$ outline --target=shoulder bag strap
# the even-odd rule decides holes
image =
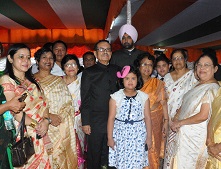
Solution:
[[[22,143],[24,139],[24,135],[25,121],[25,117],[26,113],[24,111],[23,114],[22,119],[20,123],[21,123],[20,135],[20,139],[22,140]]]

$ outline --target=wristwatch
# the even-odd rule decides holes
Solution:
[[[48,121],[50,125],[52,122],[52,120],[51,119],[46,117],[46,118],[43,119],[49,120]]]

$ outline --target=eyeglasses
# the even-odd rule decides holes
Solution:
[[[106,52],[104,51],[108,52],[111,52],[111,48],[105,48],[107,49],[103,48],[97,48],[97,50],[101,52]]]
[[[71,64],[65,64],[65,67],[68,68],[73,67],[73,68],[77,67],[77,64],[73,63]]]
[[[151,64],[143,63],[142,62],[141,67],[153,67],[153,65]]]
[[[205,64],[198,63],[197,62],[196,67],[200,69],[203,68],[207,69],[214,64],[205,63]]]
[[[89,58],[91,59],[84,59],[84,61],[88,62],[95,61],[95,59],[93,58]]]
[[[179,61],[184,60],[184,57],[180,56],[181,57],[176,57],[171,60],[173,61]]]

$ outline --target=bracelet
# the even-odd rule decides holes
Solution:
[[[44,119],[48,120],[49,124],[53,123],[51,122],[53,121],[49,118],[45,117]]]
[[[37,121],[32,119],[31,124],[28,126],[32,126],[30,127],[35,128],[38,123],[37,122]]]
[[[164,122],[167,120],[169,121],[169,119],[165,119],[164,118]]]

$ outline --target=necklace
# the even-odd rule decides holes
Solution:
[[[71,78],[67,78],[67,76],[64,76],[64,80],[66,83],[68,85],[75,81],[77,78],[77,76]]]
[[[20,77],[15,76],[18,81],[22,84],[26,79],[26,77],[23,78],[25,79],[18,78]]]

